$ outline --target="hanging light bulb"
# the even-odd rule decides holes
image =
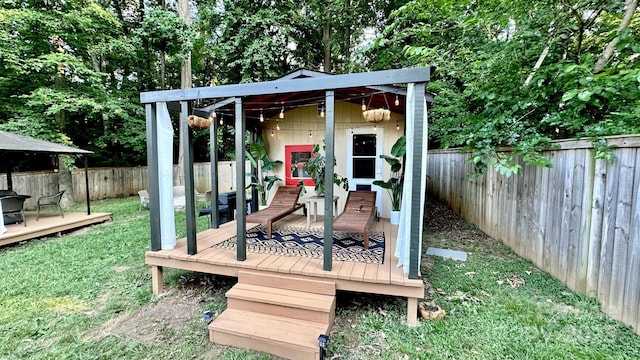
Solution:
[[[377,131],[377,125],[374,125],[373,128],[374,131]]]
[[[398,121],[396,124],[396,130],[398,130],[399,132],[400,128]]]
[[[367,106],[365,104],[364,96],[363,94],[361,109],[363,110],[361,111],[365,111],[367,110]]]
[[[400,103],[399,100],[397,93],[395,96],[395,106],[399,106]]]
[[[312,132],[313,131],[309,130],[309,135],[310,139],[312,136]]]
[[[274,132],[272,128],[271,135],[273,138],[274,136]]]
[[[281,111],[279,115],[279,118],[282,119],[284,118],[284,106],[282,106]]]
[[[322,106],[320,114],[320,115],[323,119],[325,117],[325,113],[324,106]]]
[[[276,120],[276,130],[280,131],[278,130],[280,130],[279,121],[280,120]]]
[[[212,111],[209,116],[209,117],[212,122],[215,121],[215,120],[217,116],[215,111]]]
[[[260,122],[264,122],[264,118],[263,113],[261,108],[260,113]]]
[[[224,125],[223,115],[221,115],[219,122],[220,125]]]

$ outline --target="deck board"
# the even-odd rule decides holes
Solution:
[[[389,224],[388,219],[382,219],[374,222],[373,231],[385,231],[385,252],[383,265],[349,261],[333,261],[331,271],[323,271],[323,259],[247,252],[246,261],[236,261],[236,250],[230,249],[213,248],[212,246],[234,236],[237,228],[235,221],[221,225],[218,229],[208,229],[197,234],[198,253],[194,255],[186,255],[186,239],[178,240],[176,248],[170,250],[150,251],[146,253],[147,263],[158,266],[165,266],[218,274],[237,276],[237,272],[245,269],[276,274],[285,274],[292,277],[301,277],[336,282],[336,289],[382,294],[423,298],[424,290],[422,280],[409,279],[397,265],[398,260],[393,255],[397,233],[397,226]],[[306,227],[306,218],[302,215],[292,215],[277,223],[277,226],[287,226]],[[318,222],[312,222],[311,227],[321,229],[323,225],[323,217],[319,216]],[[255,224],[248,224],[247,229],[251,228]]]
[[[67,231],[105,222],[110,221],[112,217],[112,213],[93,213],[87,216],[86,212],[65,212],[63,218],[57,213],[41,213],[38,221],[36,221],[36,211],[26,211],[25,215],[27,227],[22,224],[17,224],[5,225],[7,231],[0,235],[0,246],[27,240],[54,235]]]

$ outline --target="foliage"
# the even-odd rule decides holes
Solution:
[[[46,140],[77,146],[95,152],[88,158],[91,166],[141,165],[146,163],[146,135],[143,109],[139,102],[139,91],[156,89],[159,82],[155,62],[149,51],[149,41],[172,36],[170,46],[163,50],[178,52],[168,56],[167,71],[170,85],[180,81],[173,74],[179,74],[179,62],[173,60],[182,56],[187,47],[171,48],[190,34],[183,32],[178,23],[170,22],[172,31],[162,30],[161,36],[154,32],[161,24],[146,24],[145,32],[141,30],[145,16],[142,2],[90,2],[84,1],[36,2],[6,3],[0,11],[0,96],[5,100],[0,103],[0,128]],[[161,19],[170,20],[171,16],[164,11]]]
[[[310,158],[304,164],[305,169],[314,181],[314,190],[317,196],[324,196],[326,187],[325,183],[326,163],[326,158],[324,154],[320,152],[320,144],[314,144]],[[341,176],[334,172],[333,184],[340,186],[346,191],[348,191],[349,187],[347,178]],[[323,141],[323,150],[326,150],[326,145]],[[334,156],[333,165],[336,166],[336,160]],[[301,180],[299,185],[303,185],[303,181]]]
[[[142,23],[138,34],[141,38],[146,40],[153,49],[164,52],[170,55],[176,55],[178,60],[182,60],[191,52],[193,39],[196,36],[183,19],[182,19],[174,12],[158,9],[152,9]]]
[[[628,29],[621,32],[614,56],[602,72],[594,73],[594,64],[606,45],[615,35],[625,10],[623,1],[590,1],[576,0],[560,2],[546,1],[533,3],[526,1],[491,2],[439,0],[435,1],[413,0],[392,14],[393,21],[364,53],[372,69],[432,65],[437,68],[428,89],[436,94],[434,106],[430,113],[430,143],[437,148],[460,147],[471,152],[475,171],[481,173],[491,166],[504,175],[518,174],[523,164],[551,166],[550,161],[541,156],[541,151],[550,147],[552,140],[570,137],[592,137],[597,145],[604,135],[639,133],[640,129],[637,120],[640,109],[639,95],[640,47],[639,37],[640,21],[636,15]],[[596,146],[596,156],[606,157],[606,146]],[[503,152],[505,147],[512,148],[510,153]]]
[[[252,182],[249,186],[258,190],[260,201],[260,205],[265,206],[267,205],[267,194],[272,188],[275,183],[283,180],[269,172],[274,170],[284,162],[277,160],[271,160],[268,156],[263,139],[261,136],[257,142],[250,143],[249,150],[245,153],[247,158],[253,167],[260,170],[260,175],[251,174]]]
[[[393,145],[391,151],[391,156],[387,155],[380,155],[391,167],[391,177],[386,181],[376,180],[372,183],[387,190],[391,199],[392,211],[400,211],[404,177],[401,173],[402,164],[401,162],[406,153],[406,138],[403,134]]]

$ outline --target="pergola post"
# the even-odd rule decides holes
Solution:
[[[237,235],[237,260],[242,261],[246,260],[246,218],[245,207],[246,203],[245,182],[245,147],[244,138],[246,125],[244,115],[243,104],[241,98],[237,98],[235,105],[235,137],[236,171],[236,213]]]
[[[151,242],[151,251],[157,251],[161,249],[160,222],[159,195],[158,151],[157,132],[157,103],[148,103],[146,107],[147,151],[148,179],[149,184],[150,204],[149,208],[150,212]]]
[[[217,135],[217,131],[218,125],[216,119],[213,119],[210,129],[210,135],[209,139],[210,143],[210,165],[211,163],[210,171],[211,203],[210,224],[210,228],[215,229],[219,228],[220,220],[219,221],[218,202],[218,158]],[[215,113],[215,108],[212,112]]]
[[[425,194],[422,194],[422,181],[413,181],[411,191],[413,195],[410,202],[411,212],[413,218],[410,227],[410,245],[409,268],[409,279],[419,279],[419,262],[422,247],[420,241],[422,238],[421,233],[423,220],[420,216],[422,213],[422,199]],[[426,123],[424,115],[425,97],[425,82],[415,83],[414,87],[415,91],[414,95],[415,99],[414,106],[414,116],[413,135],[414,139],[413,146],[413,156],[411,160],[414,171],[419,171],[422,167],[422,160],[425,155],[423,146],[427,140],[423,138],[423,130]]]
[[[184,170],[185,193],[186,226],[187,248],[187,253],[194,256],[197,252],[196,229],[195,211],[194,188],[193,154],[192,131],[188,126],[187,119],[190,108],[188,101],[181,101],[180,120],[180,126],[182,138],[184,158],[183,168]]]
[[[327,90],[325,98],[326,110],[325,114],[326,118],[325,124],[325,141],[326,145],[325,154],[325,185],[324,218],[324,227],[323,270],[328,271],[332,271],[333,223],[333,213],[334,163],[335,153],[334,149],[335,129],[335,94],[333,90]]]

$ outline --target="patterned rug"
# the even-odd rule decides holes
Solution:
[[[322,229],[311,229],[296,227],[273,227],[273,239],[266,239],[266,226],[259,225],[248,230],[246,235],[247,251],[251,252],[318,258],[323,258],[323,245],[324,235]],[[363,246],[363,233],[358,233],[334,231],[333,236],[333,260],[364,262],[378,264],[382,264],[384,257],[384,244],[385,238],[383,232],[370,232],[369,241],[369,249],[365,250]],[[213,246],[215,248],[236,249],[237,237],[233,237]]]

